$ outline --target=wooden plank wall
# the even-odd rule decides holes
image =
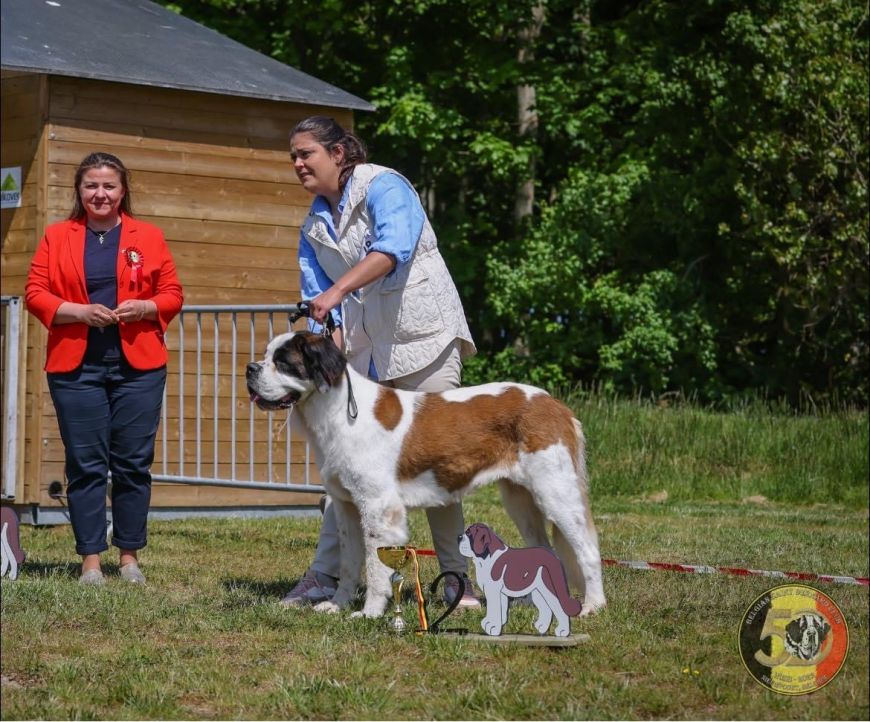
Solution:
[[[22,295],[31,257],[45,226],[45,131],[48,85],[46,76],[4,70],[0,76],[0,118],[2,122],[2,143],[0,147],[2,166],[21,166],[23,186],[21,208],[0,210],[0,223],[2,242],[2,271],[0,277],[3,295]],[[30,481],[39,477],[41,466],[41,440],[42,417],[37,411],[41,405],[45,336],[39,323],[26,312],[22,318],[22,347],[19,370],[24,386],[19,391],[19,408],[23,409],[19,421],[19,470],[16,485],[16,502],[30,501]]]
[[[288,131],[301,119],[312,114],[330,114],[346,125],[352,124],[352,112],[338,109],[53,76],[49,77],[45,164],[45,214],[48,224],[65,218],[70,210],[75,169],[86,154],[100,150],[117,154],[130,170],[133,214],[162,228],[176,262],[188,304],[254,304],[291,303],[299,300],[299,274],[296,256],[299,228],[312,198],[300,187],[290,164]],[[155,484],[153,506],[211,506],[312,503],[317,497],[302,499],[288,493]],[[40,400],[42,469],[31,501],[52,504],[45,492],[51,480],[62,479],[63,456],[53,408],[42,378]],[[168,409],[171,417],[158,439],[156,473],[165,432],[171,454],[177,455],[179,427],[177,329],[171,327],[167,340],[171,352]],[[218,369],[220,393],[218,445],[222,464],[229,458],[227,396],[230,380],[227,352],[223,338]],[[209,430],[202,452],[213,458],[212,378],[200,382],[203,412],[212,415],[202,422]],[[266,449],[265,437],[274,436],[273,463],[284,464],[282,435],[266,430],[254,452],[258,458]],[[195,389],[193,346],[186,346],[184,386],[188,404]],[[247,430],[249,403],[243,388],[236,390],[237,431]],[[12,259],[9,273],[21,279],[29,264],[28,253]],[[192,431],[192,417],[185,411],[186,465],[194,447],[186,438]],[[257,332],[260,353],[268,338],[264,329]],[[298,441],[293,447],[292,465],[300,464]],[[210,349],[211,337],[208,330],[203,342]],[[237,359],[242,368],[249,358]]]

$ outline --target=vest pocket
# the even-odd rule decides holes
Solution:
[[[393,337],[399,341],[409,341],[437,334],[443,330],[444,326],[440,305],[427,278],[423,278],[401,289],[393,290],[381,289],[384,313],[384,322],[388,324],[395,318]]]

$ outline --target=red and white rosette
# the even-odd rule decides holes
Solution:
[[[123,251],[126,261],[127,266],[131,268],[131,280],[135,285],[139,280],[140,270],[144,264],[144,255],[137,247],[129,247]]]

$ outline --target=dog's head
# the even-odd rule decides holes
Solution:
[[[792,620],[786,627],[785,647],[793,656],[806,660],[811,659],[817,655],[830,629],[829,624],[818,614],[807,613],[801,615],[796,619]]]
[[[494,552],[508,547],[501,538],[490,528],[486,524],[477,523],[469,526],[463,534],[459,536],[459,550],[462,555],[468,557],[477,557],[484,559]]]
[[[246,381],[251,401],[264,411],[289,408],[315,391],[324,393],[339,382],[346,366],[346,359],[331,339],[306,331],[286,333],[275,337],[268,344],[263,361],[249,363],[246,368]]]

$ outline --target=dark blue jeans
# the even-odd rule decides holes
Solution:
[[[81,555],[100,553],[108,549],[106,538],[106,501],[107,471],[112,473],[111,495],[113,524],[112,544],[124,550],[138,550],[147,544],[147,517],[151,493],[151,468],[166,376],[166,367],[149,371],[137,371],[122,361],[86,363],[72,373],[47,373],[49,389],[56,411],[64,447],[69,512],[76,543],[76,552]]]

